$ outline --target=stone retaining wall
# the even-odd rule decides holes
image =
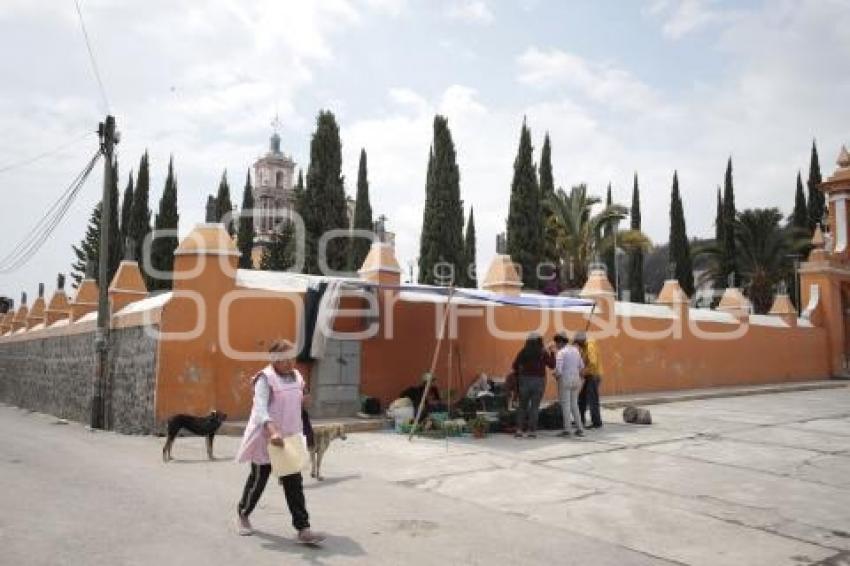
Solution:
[[[0,401],[21,407],[84,423],[89,423],[92,384],[96,368],[93,331],[4,342],[0,342]],[[122,433],[146,434],[155,433],[154,399],[157,359],[157,341],[146,333],[146,327],[137,326],[112,330],[110,334],[111,377],[106,394],[108,427]]]

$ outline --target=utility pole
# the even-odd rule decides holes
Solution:
[[[105,413],[104,392],[108,374],[108,364],[110,313],[108,297],[108,288],[110,283],[108,279],[109,261],[109,219],[112,213],[111,191],[113,171],[113,155],[114,147],[118,142],[114,116],[109,115],[98,126],[102,154],[104,158],[103,192],[101,204],[101,219],[98,286],[99,292],[97,326],[95,337],[96,363],[96,372],[92,395],[90,424],[92,429],[105,429]]]

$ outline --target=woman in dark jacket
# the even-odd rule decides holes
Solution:
[[[546,383],[546,367],[553,369],[555,364],[554,353],[546,350],[541,336],[533,333],[529,335],[524,346],[517,355],[513,365],[513,369],[517,376],[519,392],[519,405],[517,413],[517,430],[514,437],[521,438],[526,431],[529,438],[536,438],[539,409]]]

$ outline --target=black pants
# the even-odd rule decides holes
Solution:
[[[591,421],[594,426],[601,426],[602,422],[600,410],[599,385],[601,378],[598,376],[588,376],[584,381],[579,397],[578,404],[582,422],[582,426],[586,423],[586,413],[589,408]]]
[[[538,425],[539,411],[540,404],[545,390],[545,378],[540,376],[521,376],[519,379],[519,405],[517,411],[517,432],[525,432],[536,433]]]
[[[314,433],[309,415],[306,409],[302,408],[302,424],[303,432],[305,436],[308,448],[311,449],[314,447],[315,443],[314,437]]]
[[[300,472],[279,478],[283,487],[288,508],[292,517],[293,527],[298,531],[309,528],[309,518],[304,497],[302,476]],[[249,516],[259,501],[261,497],[271,472],[271,464],[258,464],[252,463],[250,472],[244,488],[242,497],[238,504],[238,513],[245,517]]]

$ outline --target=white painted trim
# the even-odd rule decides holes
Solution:
[[[839,254],[847,250],[848,240],[847,195],[846,194],[836,195],[830,200],[832,205],[834,205],[836,227],[834,236],[834,252]]]
[[[192,250],[176,250],[174,253],[175,256],[180,255],[201,255],[224,256],[233,256],[237,257],[241,255],[238,251],[232,250],[204,249],[194,249]]]
[[[818,284],[810,284],[810,299],[808,304],[802,313],[801,318],[806,321],[811,322],[811,318],[820,301],[820,288]]]

